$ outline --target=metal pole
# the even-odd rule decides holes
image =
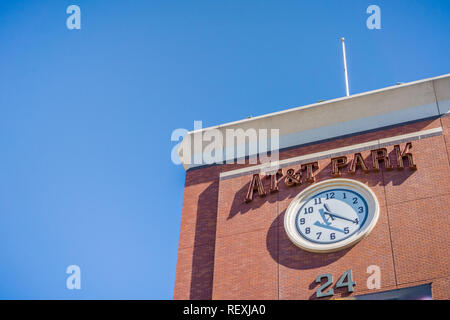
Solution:
[[[346,89],[346,95],[349,96],[349,89],[348,78],[347,69],[346,56],[345,43],[345,39],[343,38],[341,38],[343,54],[344,66],[345,77]]]

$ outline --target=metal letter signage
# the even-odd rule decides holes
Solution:
[[[362,171],[366,174],[379,171],[382,166],[387,170],[391,170],[394,168],[401,170],[405,168],[405,163],[410,170],[417,170],[417,167],[413,160],[411,151],[412,147],[412,143],[408,141],[401,152],[400,145],[394,145],[393,150],[396,159],[392,165],[387,148],[382,148],[371,150],[372,166],[371,170],[360,152],[355,153],[351,159],[348,159],[347,156],[342,156],[331,158],[331,176],[336,178],[340,177],[343,171],[347,169],[350,174],[355,174]],[[270,186],[268,193],[274,193],[278,191],[280,182],[284,181],[284,185],[288,187],[292,187],[300,185],[304,183],[313,183],[316,181],[314,172],[320,167],[318,161],[302,164],[297,170],[293,168],[289,168],[285,170],[280,169],[275,173],[265,176],[270,179]],[[245,203],[252,201],[254,192],[257,191],[259,196],[263,197],[267,194],[259,174],[253,174],[245,199]]]

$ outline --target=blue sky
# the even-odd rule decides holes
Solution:
[[[202,120],[204,127],[343,96],[345,92],[340,36],[346,39],[351,94],[450,73],[450,1],[440,1],[255,1],[143,1],[86,0],[63,1],[11,1],[0,1],[0,299],[172,299],[173,293],[184,184],[184,169],[171,163],[170,152],[175,143],[169,140],[175,128],[193,129],[193,120]],[[66,290],[66,267],[73,264],[81,267],[81,290]],[[66,9],[71,3],[81,7],[81,30],[68,30]],[[381,7],[381,30],[368,30],[366,9],[371,3]]]

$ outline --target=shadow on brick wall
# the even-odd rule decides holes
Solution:
[[[193,253],[190,295],[190,299],[195,300],[208,300],[212,299],[212,292],[214,268],[214,260],[216,233],[217,211],[219,180],[216,179],[201,193],[198,200],[197,213]]]
[[[238,214],[244,214],[251,210],[255,210],[262,206],[266,202],[274,203],[274,202],[278,201],[277,195],[271,194],[267,192],[267,195],[264,197],[259,197],[256,193],[251,202],[245,203],[245,199],[250,183],[250,181],[240,189],[236,192],[233,201],[227,220],[231,219]],[[264,186],[265,190],[268,190],[270,186],[270,179],[261,179]]]
[[[317,253],[308,252],[297,247],[291,242],[284,230],[284,211],[272,223],[267,233],[266,240],[266,247],[272,258],[278,263],[286,267],[294,269],[301,270],[317,268],[331,264],[344,256],[352,249],[352,247],[325,255]],[[278,245],[274,244],[278,241]]]

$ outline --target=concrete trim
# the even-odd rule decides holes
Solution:
[[[196,163],[195,159],[202,159],[208,143],[201,140],[202,134],[214,129],[218,129],[218,134],[225,138],[227,129],[240,130],[279,129],[279,142],[278,149],[282,149],[332,138],[381,128],[407,122],[443,115],[450,113],[450,74],[442,76],[413,82],[318,103],[295,108],[199,130],[188,133],[191,138],[179,143],[178,154],[185,148],[190,151],[191,157],[190,161],[182,162],[186,170],[197,167],[202,167],[210,163]],[[238,147],[245,152],[245,156],[257,156],[250,150],[248,142],[236,145],[224,141],[223,148],[223,157],[218,163],[235,160],[236,156],[234,150]],[[190,144],[194,133],[200,134],[200,141],[197,150],[193,149],[194,144]],[[258,150],[258,154],[263,154],[267,150]]]
[[[332,149],[326,151],[309,154],[278,161],[278,168],[282,168],[311,162],[319,160],[341,156],[348,154],[379,148],[395,144],[403,143],[427,138],[435,136],[442,135],[443,131],[442,127],[434,128],[386,138],[374,140],[364,143],[356,144],[344,147]],[[253,166],[220,173],[219,180],[224,180],[240,176],[263,172],[272,171],[276,168],[271,168],[269,164],[261,164]]]
[[[379,93],[386,91],[398,89],[404,87],[411,86],[441,79],[446,78],[450,78],[450,73],[439,76],[415,81],[374,90],[343,97],[327,100],[317,103],[296,107],[276,112],[270,113],[264,115],[252,117],[253,118],[239,120],[215,126],[204,128],[200,130],[194,130],[189,132],[188,135],[195,132],[206,131],[210,129],[217,129],[225,127],[244,123],[249,122],[260,119],[291,112],[303,109],[305,109],[329,103],[343,101],[357,97]]]

